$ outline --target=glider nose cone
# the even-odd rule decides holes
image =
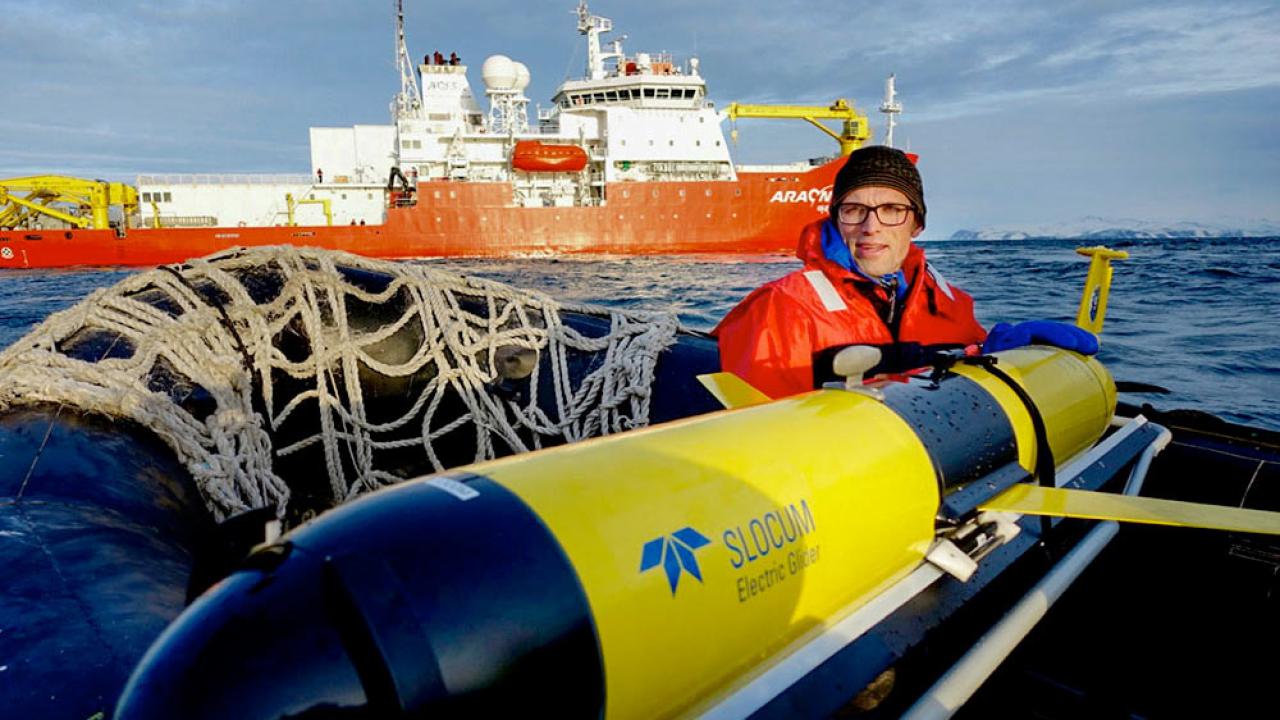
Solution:
[[[344,646],[341,629],[328,620],[334,601],[324,593],[324,569],[321,560],[296,556],[272,571],[240,571],[206,593],[155,642],[129,680],[117,710],[118,718],[227,717],[255,718],[304,717],[319,711],[336,712],[364,707],[369,704],[357,669]]]

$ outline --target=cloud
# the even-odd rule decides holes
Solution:
[[[952,118],[965,114],[991,112],[1014,105],[1051,99],[1103,107],[1109,100],[1204,95],[1248,89],[1280,87],[1280,57],[1275,38],[1280,36],[1280,8],[1250,2],[1213,5],[1202,3],[1168,6],[1162,5],[1114,10],[1104,5],[1099,13],[1084,14],[1079,6],[1063,5],[1051,16],[1035,15],[1032,24],[1016,16],[1006,23],[971,27],[964,48],[944,62],[942,57],[926,58],[928,87],[924,89],[932,119]],[[961,79],[952,90],[942,87],[947,79]],[[950,67],[960,71],[939,76],[938,69]]]
[[[905,112],[897,136],[932,157],[940,210],[986,209],[981,190],[1001,177],[981,164],[996,151],[1036,159],[1018,180],[1031,189],[1021,212],[1034,217],[1055,202],[1094,202],[1091,185],[1119,194],[1124,182],[1144,181],[1143,211],[1164,203],[1180,213],[1190,197],[1223,197],[1241,175],[1211,158],[1249,156],[1257,159],[1242,191],[1262,214],[1276,214],[1276,192],[1280,139],[1272,128],[1280,109],[1280,6],[1260,0],[1128,1],[923,0],[817,3],[806,0],[654,0],[641,4],[594,0],[591,11],[612,18],[628,52],[671,51],[679,61],[697,54],[714,100],[822,105],[838,97],[854,98],[879,132],[878,106],[885,76],[895,72]],[[9,82],[0,123],[0,176],[69,167],[91,176],[145,172],[307,171],[307,127],[388,123],[387,104],[398,85],[392,51],[391,4],[324,0],[264,3],[259,0],[125,0],[96,4],[75,0],[9,0],[0,22],[0,51]],[[544,106],[563,78],[580,74],[586,56],[573,13],[574,0],[493,0],[471,5],[405,0],[410,54],[457,51],[471,67],[471,81],[483,104],[478,68],[486,56],[501,52],[526,63],[534,73],[529,95]],[[738,162],[783,162],[831,153],[835,143],[800,123],[742,121]],[[1117,153],[1126,161],[1108,168],[1106,184],[1091,177]],[[1179,147],[1179,166],[1166,159],[1170,147]]]
[[[714,95],[755,102],[811,101],[858,94],[866,107],[878,100],[879,82],[890,72],[896,72],[908,111],[930,120],[996,112],[1009,105],[1045,101],[1104,103],[1113,98],[1188,96],[1263,87],[1280,87],[1280,7],[1260,2],[1126,3],[1066,2],[1039,4],[998,0],[984,3],[923,1],[835,6],[793,2],[769,5],[746,3],[714,24],[714,30],[698,34],[708,74],[717,73]]]
[[[1119,14],[1110,18],[1103,32],[1087,50],[1095,53],[1107,51],[1104,42],[1119,46],[1126,37],[1137,37],[1140,41],[1113,50],[1115,80],[1133,94],[1157,96],[1208,93],[1254,88],[1280,86],[1280,8],[1224,5],[1204,7],[1152,8]]]

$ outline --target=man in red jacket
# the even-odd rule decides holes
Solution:
[[[974,317],[972,297],[949,283],[925,260],[924,252],[911,241],[925,228],[926,209],[921,178],[913,162],[901,150],[875,145],[854,151],[836,177],[829,217],[803,228],[797,253],[805,267],[756,289],[727,315],[712,333],[718,338],[722,366],[774,398],[806,391],[836,378],[832,370],[833,355],[848,345],[873,345],[881,349],[883,360],[871,372],[898,372],[926,365],[932,353],[983,342],[987,334]]]

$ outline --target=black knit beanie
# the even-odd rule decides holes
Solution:
[[[911,159],[900,150],[886,146],[867,146],[854,151],[838,173],[833,186],[831,214],[834,221],[837,211],[837,205],[846,193],[858,187],[867,186],[883,186],[898,190],[904,194],[915,210],[921,229],[925,226],[926,208],[923,195],[923,184],[920,174]]]

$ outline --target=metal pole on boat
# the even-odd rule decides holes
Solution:
[[[950,717],[966,702],[1045,615],[1054,603],[1071,585],[1118,533],[1119,525],[1117,521],[1104,521],[1092,530],[1033,588],[995,625],[902,716],[905,720],[931,720]],[[1135,464],[1124,490],[1125,495],[1138,495],[1151,462],[1173,437],[1170,431],[1160,427],[1161,433],[1144,451]]]

